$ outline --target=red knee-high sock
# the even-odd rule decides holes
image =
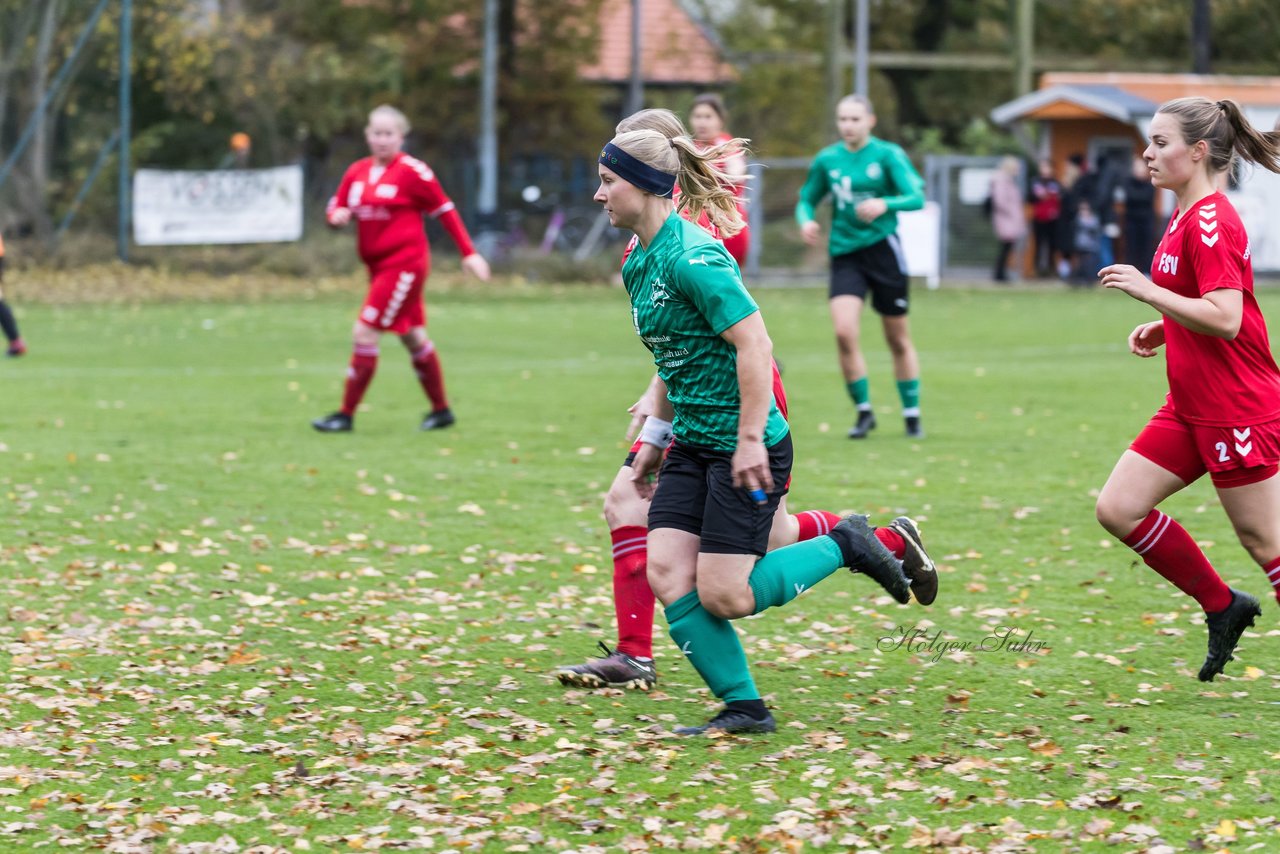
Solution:
[[[841,517],[831,512],[818,510],[807,510],[795,514],[799,526],[798,541],[803,541],[829,533],[832,527],[840,521]],[[897,559],[901,560],[905,553],[905,543],[900,535],[892,529],[882,527],[874,529],[876,536]]]
[[[1232,596],[1228,587],[1214,569],[1194,540],[1179,523],[1154,508],[1143,521],[1122,541],[1139,555],[1147,565],[1199,603],[1206,613],[1221,611],[1231,604]]]
[[[646,575],[647,558],[646,528],[639,526],[624,526],[611,531],[614,567],[613,582],[613,594],[618,631],[617,649],[635,657],[651,659],[655,598]]]
[[[1262,567],[1272,587],[1278,602],[1280,602],[1280,557],[1277,557]]]
[[[357,345],[354,349],[347,375],[341,409],[343,413],[349,416],[354,414],[366,391],[376,371],[379,351],[377,347],[366,347]]]
[[[798,541],[805,541],[821,535],[827,534],[841,519],[840,515],[820,510],[807,510],[795,514],[799,526]]]
[[[890,528],[884,527],[876,527],[875,534],[881,542],[898,560],[903,560],[905,553],[905,542],[902,536],[896,531]]]
[[[421,385],[431,404],[433,412],[449,408],[445,390],[442,368],[438,354],[432,341],[428,340],[420,349],[412,354],[412,363]]]

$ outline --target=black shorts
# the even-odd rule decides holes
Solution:
[[[829,290],[829,298],[840,296],[855,296],[865,301],[870,290],[872,308],[882,316],[902,316],[908,313],[909,297],[905,258],[898,235],[892,234],[886,239],[859,250],[832,257]]]
[[[764,504],[757,503],[744,488],[732,486],[732,452],[674,442],[668,452],[660,471],[649,514],[649,530],[672,528],[701,536],[700,553],[765,555],[775,512],[786,491],[793,462],[792,440],[789,434],[767,450],[774,486]]]

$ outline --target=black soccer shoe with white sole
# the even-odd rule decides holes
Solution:
[[[894,519],[887,527],[897,532],[904,539],[905,547],[903,561],[903,571],[910,581],[912,593],[919,604],[928,606],[936,599],[938,588],[938,578],[935,564],[925,550],[917,524],[910,517],[901,516]]]
[[[353,430],[353,420],[351,416],[341,412],[335,412],[326,416],[312,420],[311,424],[316,431],[329,433],[336,432],[349,432]]]
[[[1231,588],[1232,603],[1222,611],[1206,615],[1206,624],[1209,634],[1207,655],[1198,675],[1200,681],[1211,682],[1217,674],[1222,673],[1226,663],[1235,659],[1233,653],[1244,630],[1254,624],[1254,619],[1262,613],[1258,600],[1246,593]]]
[[[605,655],[582,664],[559,666],[554,673],[562,685],[589,689],[604,688],[631,689],[649,691],[657,684],[656,668],[652,659],[639,659],[621,651],[609,649],[602,641],[599,645]]]
[[[905,604],[910,601],[910,582],[903,570],[903,562],[899,560],[881,543],[865,515],[854,514],[846,517],[834,526],[828,536],[835,540],[841,551],[844,565],[854,572],[866,574],[878,583],[899,603]]]
[[[420,425],[420,430],[427,431],[441,429],[449,427],[456,423],[456,419],[450,409],[446,408],[441,410],[434,411],[426,415]]]
[[[680,735],[698,735],[719,732],[730,734],[772,733],[776,731],[776,723],[771,714],[766,711],[764,718],[756,718],[741,710],[727,706],[705,724],[696,726],[676,727],[673,732]]]
[[[857,419],[855,423],[848,433],[848,437],[852,439],[859,439],[866,438],[870,431],[876,427],[876,421],[873,410],[859,410]]]

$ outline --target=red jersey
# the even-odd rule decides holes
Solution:
[[[400,152],[374,180],[370,174],[376,163],[371,157],[358,160],[348,168],[335,194],[328,202],[326,214],[339,207],[349,208],[356,223],[358,253],[366,265],[373,268],[395,265],[425,265],[429,251],[422,221],[422,213],[439,219],[454,240],[464,258],[475,251],[453,203],[445,193],[429,166],[415,158]]]
[[[1248,237],[1236,212],[1224,195],[1217,192],[1194,204],[1185,214],[1175,214],[1153,258],[1152,282],[1184,297],[1199,298],[1219,288],[1243,291],[1243,317],[1238,335],[1233,341],[1190,331],[1170,318],[1164,317],[1167,369],[1171,401],[1178,416],[1191,423],[1208,426],[1247,426],[1280,419],[1280,372],[1272,356],[1265,322],[1255,297]]]

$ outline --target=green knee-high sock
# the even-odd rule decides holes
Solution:
[[[844,564],[838,545],[829,536],[820,536],[770,552],[756,563],[749,577],[749,584],[755,597],[755,614],[769,607],[784,605],[827,577]]]
[[[865,376],[847,384],[847,390],[849,395],[859,410],[870,409],[869,378]]]
[[[920,387],[920,381],[918,377],[913,379],[897,381],[897,387],[901,402],[904,416],[919,415]]]
[[[715,696],[726,703],[745,700],[757,700],[761,697],[750,675],[744,650],[736,631],[729,621],[713,615],[704,608],[695,590],[664,608],[671,638],[704,680]]]

